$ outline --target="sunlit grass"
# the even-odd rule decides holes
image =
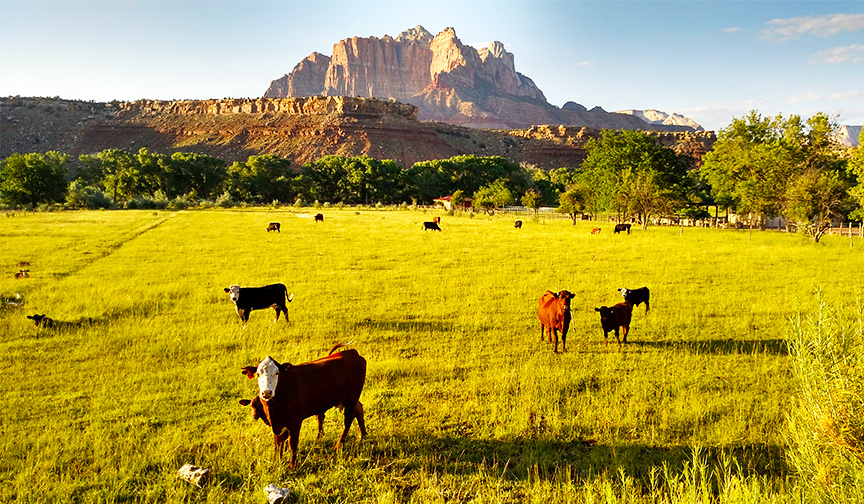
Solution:
[[[0,219],[0,293],[4,299],[18,293],[26,305],[0,308],[0,361],[8,371],[0,382],[0,501],[264,502],[262,488],[269,483],[294,487],[301,501],[495,501],[652,502],[652,495],[672,495],[678,503],[704,483],[723,501],[761,493],[794,502],[784,455],[785,416],[794,397],[786,339],[790,314],[815,310],[814,289],[821,287],[828,302],[850,308],[860,290],[861,247],[851,248],[846,238],[827,237],[815,246],[795,235],[702,229],[651,228],[615,236],[607,224],[599,235],[589,235],[594,223],[525,219],[524,229],[514,230],[510,219],[443,215],[442,233],[422,231],[421,223],[433,215],[415,211],[325,210],[326,223],[314,223],[311,213],[280,208],[183,212],[138,211],[23,214]],[[340,422],[336,411],[327,416],[325,441],[317,444],[310,424],[302,432],[298,470],[272,460],[272,435],[236,401],[254,395],[256,386],[238,371],[268,355],[294,363],[319,357],[337,341],[350,342],[369,362],[363,397],[371,438],[333,453]],[[273,310],[255,311],[244,329],[222,287],[284,282],[295,295],[288,320],[273,324]],[[652,312],[636,307],[628,346],[605,345],[594,307],[620,302],[619,287],[650,287]],[[536,300],[545,289],[573,291],[573,319],[564,355],[555,355],[540,339]],[[714,479],[688,473],[695,446],[703,447],[700,463],[713,471],[728,456],[737,468],[725,488]],[[175,478],[176,470],[186,462],[214,469],[214,482],[200,490]],[[36,329],[24,316],[39,312],[61,322],[55,331]],[[31,279],[11,278],[21,262],[30,263]],[[282,233],[265,232],[270,221],[282,222]],[[663,470],[663,484],[651,482]]]

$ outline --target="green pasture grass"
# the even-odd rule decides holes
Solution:
[[[262,489],[269,483],[294,489],[293,502],[656,502],[695,502],[797,501],[800,492],[784,458],[784,428],[794,391],[786,343],[789,315],[814,311],[816,288],[842,311],[861,297],[862,244],[829,235],[819,245],[786,233],[655,227],[614,236],[611,224],[600,223],[601,234],[589,234],[598,223],[528,218],[518,231],[508,216],[443,215],[442,232],[425,232],[420,225],[434,213],[387,210],[326,210],[324,223],[313,222],[314,211],[283,208],[165,212],[141,211],[26,213],[0,219],[0,363],[5,371],[0,382],[0,502],[267,502]],[[315,441],[314,418],[306,422],[301,436],[298,468],[274,460],[271,431],[236,402],[258,391],[238,370],[269,355],[281,362],[302,362],[322,356],[336,342],[350,342],[369,362],[362,400],[370,437],[360,443],[356,424],[350,441],[338,453],[332,448],[341,430],[340,412],[328,412],[323,441]],[[253,286],[284,282],[295,295],[287,321],[273,322],[273,310],[255,311],[244,329],[223,287]],[[621,302],[618,287],[650,287],[652,308],[636,307],[627,345],[605,344],[595,307]],[[556,355],[541,337],[536,302],[546,289],[573,291],[573,318],[565,352]],[[176,472],[185,462],[212,469],[215,477],[201,489],[176,478]],[[25,316],[44,312],[59,322],[56,329],[37,329]],[[282,233],[265,232],[270,221],[281,221]],[[12,278],[28,262],[31,279]]]

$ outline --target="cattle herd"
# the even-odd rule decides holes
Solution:
[[[356,418],[362,439],[366,434],[363,406],[360,399],[366,376],[366,361],[356,350],[347,348],[341,343],[332,347],[326,356],[310,362],[299,364],[279,363],[268,355],[256,365],[241,367],[241,372],[250,379],[258,378],[258,393],[253,398],[240,400],[240,405],[251,407],[253,419],[260,419],[271,428],[274,438],[276,458],[281,457],[287,439],[291,452],[291,467],[296,465],[300,429],[304,419],[315,416],[318,422],[318,438],[323,437],[323,422],[326,411],[334,407],[340,407],[344,413],[344,426],[336,447],[345,442],[352,423]],[[241,287],[235,284],[223,289],[229,295],[245,328],[252,310],[272,308],[276,313],[274,324],[283,313],[288,322],[287,305],[294,297],[282,283],[258,287]],[[554,341],[553,351],[558,354],[558,334],[561,333],[561,350],[566,352],[566,339],[572,317],[571,303],[575,296],[565,289],[556,293],[548,290],[539,298],[538,315],[541,325],[541,340]],[[614,331],[619,345],[627,342],[633,307],[645,303],[647,315],[650,307],[649,288],[643,287],[638,289],[618,288],[625,302],[593,309],[600,314],[602,329],[608,346],[608,332]],[[39,328],[54,328],[56,322],[43,313],[26,316]],[[439,216],[423,224],[424,229],[441,231]],[[280,232],[280,222],[270,222],[266,231]],[[616,226],[615,232],[630,231],[630,224]],[[27,278],[29,270],[22,270],[14,277]],[[314,215],[315,222],[324,222],[323,214]],[[523,223],[517,220],[514,227],[520,229]],[[619,328],[624,330],[619,338]],[[592,234],[599,232],[597,227]]]

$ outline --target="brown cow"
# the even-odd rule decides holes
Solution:
[[[281,232],[280,229],[281,225],[277,222],[272,222],[268,224],[267,230],[268,234],[271,231]]]
[[[601,325],[604,332],[604,338],[608,346],[608,332],[614,330],[617,341],[620,347],[622,342],[626,344],[626,339],[629,332],[630,324],[632,316],[632,304],[625,302],[609,307],[604,306],[593,310],[600,313],[601,319]],[[619,339],[619,327],[623,328],[623,337]]]
[[[514,224],[514,228],[519,229],[521,229],[522,225],[523,224],[521,220],[516,220]]]
[[[601,232],[601,228],[593,228],[591,232],[592,235],[597,234]]]
[[[440,224],[441,220],[440,216],[434,216],[432,222],[433,222],[437,224]]]
[[[257,377],[259,388],[258,401],[240,402],[253,408],[253,417],[265,418],[274,435],[276,458],[281,457],[286,437],[291,451],[291,467],[296,466],[300,430],[303,420],[311,416],[317,416],[319,423],[319,438],[323,431],[323,418],[326,411],[334,406],[344,408],[344,428],[336,447],[345,442],[351,425],[356,417],[362,438],[366,435],[365,423],[362,405],[359,400],[365,380],[366,362],[356,350],[350,349],[334,354],[335,350],[345,345],[339,344],[333,347],[326,357],[298,365],[280,364],[268,356],[256,366],[246,366],[240,370],[249,378]]]
[[[324,215],[319,213],[314,216],[314,221],[317,222],[324,222]]]
[[[555,337],[554,353],[558,353],[558,331],[561,331],[562,351],[566,351],[566,337],[571,319],[570,302],[574,295],[566,290],[563,290],[557,293],[547,290],[541,297],[539,301],[538,312],[538,317],[541,323],[541,341],[543,341],[544,334],[548,328],[548,341],[551,342],[553,333]]]

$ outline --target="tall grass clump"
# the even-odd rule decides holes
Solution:
[[[794,373],[798,388],[797,400],[789,416],[789,445],[788,458],[799,474],[813,502],[864,502],[864,372],[864,305],[859,298],[852,317],[825,302],[821,291],[817,291],[818,307],[816,313],[805,317],[800,313],[792,318],[792,332],[789,343]]]

